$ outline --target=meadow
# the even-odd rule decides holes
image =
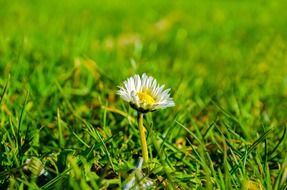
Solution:
[[[287,14],[283,0],[271,1],[258,0],[180,1],[118,1],[114,0],[100,1],[90,0],[10,1],[0,0],[0,189],[123,189],[125,184],[129,179],[141,155],[141,149],[137,121],[137,113],[116,94],[121,83],[132,75],[146,73],[156,78],[158,82],[169,87],[176,106],[174,107],[145,114],[144,125],[147,130],[147,139],[150,163],[142,168],[145,178],[153,182],[153,189],[252,189],[287,189],[287,136]],[[47,172],[45,175],[40,174],[43,168]],[[29,159],[34,161],[27,165]]]

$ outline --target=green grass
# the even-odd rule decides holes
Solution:
[[[136,73],[146,73],[155,77],[161,83],[172,89],[172,95],[176,103],[175,107],[147,114],[144,123],[148,132],[148,144],[152,164],[143,170],[159,189],[287,189],[287,167],[286,140],[287,114],[287,14],[283,0],[273,1],[228,1],[222,0],[214,2],[204,1],[171,1],[159,2],[110,0],[103,2],[92,1],[60,0],[42,1],[30,0],[28,1],[0,1],[0,182],[0,189],[121,189],[141,154],[138,128],[136,122],[136,112],[116,95],[117,87],[128,77]],[[50,176],[37,177],[23,169],[27,159],[33,157],[41,161]]]

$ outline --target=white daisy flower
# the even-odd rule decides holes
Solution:
[[[171,89],[168,89],[164,90],[164,85],[160,86],[154,78],[150,76],[148,76],[144,73],[141,77],[139,75],[135,75],[127,79],[122,87],[119,87],[118,94],[119,94],[121,98],[130,103],[131,106],[137,110],[143,113],[145,113],[151,111],[156,111],[154,110],[175,106],[175,104],[169,93]]]

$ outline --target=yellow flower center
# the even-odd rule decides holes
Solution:
[[[141,102],[147,104],[151,105],[155,103],[155,100],[152,96],[149,91],[141,91],[143,92],[138,92],[137,94]]]

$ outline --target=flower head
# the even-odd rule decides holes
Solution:
[[[144,112],[154,111],[158,109],[162,109],[167,107],[171,107],[175,105],[173,100],[170,96],[169,91],[170,93],[170,89],[168,89],[164,90],[164,85],[160,86],[154,78],[150,76],[148,76],[144,73],[141,77],[139,75],[135,75],[129,78],[125,81],[124,80],[124,85],[119,88],[118,93],[121,97],[121,98],[130,103],[131,106],[137,110],[141,112],[146,113]]]

